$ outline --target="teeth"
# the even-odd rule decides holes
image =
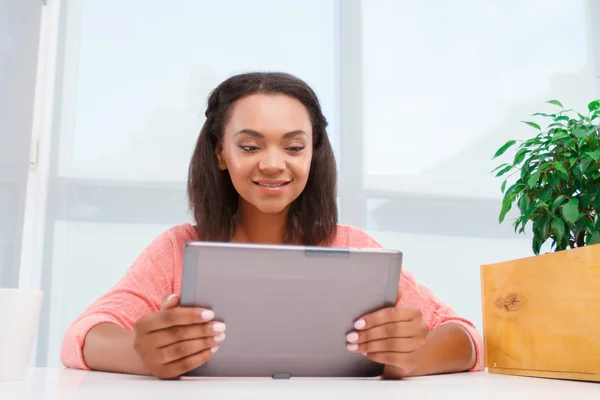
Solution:
[[[279,187],[283,185],[283,183],[277,184],[269,184],[259,183],[260,186],[269,187]]]

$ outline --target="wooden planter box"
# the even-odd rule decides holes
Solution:
[[[551,378],[582,380],[600,382],[600,244],[581,248],[481,266],[482,301],[485,365],[490,373],[494,373]]]

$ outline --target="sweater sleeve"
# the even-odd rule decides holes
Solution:
[[[470,336],[476,356],[476,360],[469,372],[479,371],[483,369],[483,342],[482,337],[473,324],[473,323],[455,313],[452,308],[438,299],[432,291],[423,285],[417,282],[413,275],[403,267],[399,284],[397,307],[413,307],[421,310],[424,322],[428,325],[429,329],[433,330],[445,324],[454,323],[463,327]],[[364,231],[354,228],[349,243],[352,247],[373,248],[381,248],[384,247]]]
[[[174,247],[172,239],[167,231],[156,238],[138,257],[126,272],[124,276],[119,282],[84,311],[70,326],[64,335],[60,355],[61,361],[66,367],[89,370],[84,360],[83,353],[83,347],[86,336],[93,327],[101,323],[112,323],[129,330],[133,329],[135,323],[140,317],[159,310],[163,297],[173,292],[174,258]]]

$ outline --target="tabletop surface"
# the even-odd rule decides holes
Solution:
[[[152,377],[52,368],[40,368],[31,370],[26,380],[18,382],[0,382],[0,400],[39,399],[130,399],[159,400],[174,399],[235,399],[258,398],[265,400],[274,399],[301,399],[306,400],[339,398],[346,400],[358,399],[365,400],[394,399],[497,399],[507,400],[534,399],[600,399],[600,383],[595,383],[520,377],[492,374],[485,372],[453,374],[403,379],[399,381],[385,381],[377,379],[293,379],[289,380],[200,378],[168,381],[161,381]]]

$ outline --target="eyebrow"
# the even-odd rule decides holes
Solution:
[[[258,138],[264,138],[263,134],[257,131],[250,129],[243,129],[235,134],[234,136],[240,135],[241,134],[245,134]],[[308,136],[305,131],[300,130],[296,130],[294,131],[288,132],[283,135],[283,138],[286,139],[294,137],[298,135],[303,135]]]

